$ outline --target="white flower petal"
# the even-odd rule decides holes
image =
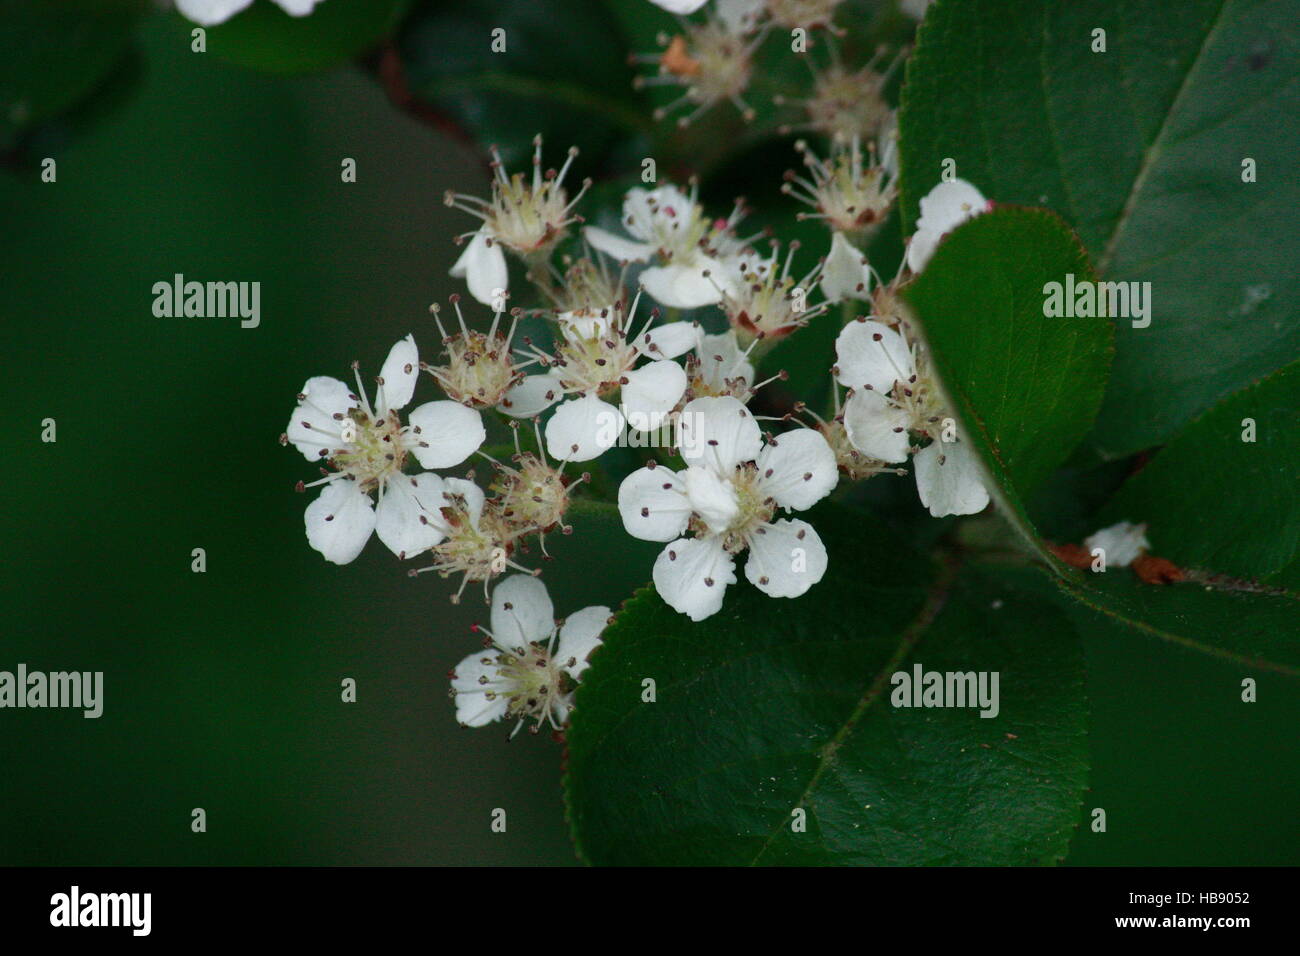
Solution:
[[[556,320],[565,339],[572,343],[580,343],[602,338],[610,334],[612,307],[606,310],[587,310],[562,312],[556,315]]]
[[[594,395],[586,395],[566,402],[557,407],[547,424],[545,431],[548,452],[553,459],[580,462],[592,460],[617,443],[625,423],[622,415],[618,409]]]
[[[214,26],[224,22],[235,14],[250,6],[253,0],[176,0],[176,8],[186,18],[202,26]]]
[[[689,15],[702,7],[708,0],[650,0],[657,6],[671,13],[681,15]]]
[[[680,245],[682,241],[689,241],[689,230],[685,228],[690,224],[698,213],[698,207],[687,194],[670,183],[649,191],[639,187],[629,190],[625,195],[622,209],[624,226],[634,237],[647,241],[653,246],[666,241],[670,245]],[[687,237],[675,242],[677,236]]]
[[[973,446],[968,442],[957,441],[953,442],[935,441],[912,457],[920,501],[936,517],[979,513],[989,503],[989,495],[982,482],[981,473]]]
[[[486,501],[484,491],[471,481],[458,478],[444,478],[442,486],[444,501],[449,496],[458,496],[464,500],[472,527],[477,528]],[[432,522],[436,522],[446,535],[450,530],[445,527],[440,511],[443,503],[435,503],[435,507],[431,507],[422,494],[418,496],[421,502],[426,508],[426,516]]]
[[[640,274],[640,282],[645,291],[661,304],[668,307],[688,309],[717,304],[722,298],[721,284],[718,264],[702,256],[696,256],[692,264],[672,264],[665,266],[653,266],[646,269]]]
[[[500,680],[494,650],[486,649],[467,656],[455,668],[451,687],[455,690],[456,720],[464,726],[473,727],[485,726],[505,716],[509,705],[509,698],[499,691],[491,701],[486,697],[489,690],[501,690],[491,686]],[[482,680],[489,682],[486,686]]]
[[[359,404],[346,384],[332,377],[321,376],[308,379],[300,393],[304,396],[292,416],[286,430],[287,439],[311,462],[325,456],[323,452],[341,447],[345,444],[339,436],[347,412]]]
[[[499,304],[499,296],[508,286],[508,271],[504,255],[499,242],[495,241],[486,230],[480,229],[472,238],[449,272],[452,277],[466,279],[470,293],[479,302],[494,308]]]
[[[783,519],[760,527],[748,540],[749,551],[744,572],[748,580],[771,597],[793,598],[803,594],[823,577],[828,565],[828,556],[824,545],[817,533],[807,522],[797,519]]]
[[[1100,530],[1084,540],[1084,546],[1089,552],[1099,548],[1104,551],[1106,566],[1127,567],[1151,546],[1145,535],[1147,524],[1134,525],[1127,521],[1123,521]]]
[[[361,552],[374,529],[376,520],[370,496],[364,492],[352,480],[336,480],[326,485],[319,497],[308,506],[305,513],[305,526],[309,544],[331,562],[342,565],[352,562]]]
[[[871,458],[886,462],[897,463],[905,461],[908,455],[910,444],[908,432],[910,417],[906,411],[893,405],[879,392],[872,390],[861,390],[851,393],[844,407],[843,421],[848,439],[855,449]]]
[[[600,228],[590,226],[583,228],[583,235],[592,247],[618,261],[644,262],[653,256],[656,250],[653,244],[626,239]]]
[[[765,8],[766,0],[716,0],[714,9],[716,16],[731,33],[741,35],[747,34],[753,30]]]
[[[699,328],[694,322],[674,321],[653,328],[639,341],[634,343],[640,353],[654,359],[675,359],[694,348],[699,340]]]
[[[709,466],[724,475],[730,473],[737,464],[756,459],[762,447],[761,431],[753,416],[739,400],[729,396],[697,398],[688,403],[681,412],[678,425],[677,445],[680,453],[688,464]]]
[[[446,537],[438,525],[421,521],[421,516],[429,510],[440,508],[443,502],[443,482],[439,476],[430,471],[414,476],[399,474],[389,477],[376,509],[375,531],[380,540],[400,559],[406,559],[422,553],[440,543]]]
[[[299,17],[307,15],[311,13],[317,3],[324,1],[322,0],[273,0],[286,13],[292,16]]]
[[[834,232],[831,247],[822,272],[819,285],[828,302],[834,303],[847,299],[868,299],[870,294],[871,276],[865,256],[847,240],[841,232]]]
[[[528,418],[539,414],[563,397],[563,391],[557,378],[550,374],[527,375],[517,384],[508,390],[503,400],[497,407],[499,411],[516,418]]]
[[[588,659],[593,650],[601,644],[601,635],[608,622],[611,612],[606,606],[592,606],[575,612],[566,619],[560,631],[554,659],[559,666],[574,678],[579,678],[588,665]]]
[[[622,412],[629,427],[642,431],[650,431],[662,426],[668,413],[678,404],[686,390],[688,382],[685,370],[676,362],[666,359],[652,362],[626,374],[621,388]]]
[[[941,238],[962,223],[988,209],[988,202],[976,187],[961,178],[938,183],[920,202],[920,214],[917,220],[915,233],[907,249],[907,264],[914,273],[919,273],[929,260]]]
[[[492,637],[499,646],[512,650],[524,649],[531,643],[547,641],[556,627],[553,605],[546,588],[538,578],[524,574],[514,574],[504,579],[493,589],[490,620]]]
[[[675,610],[698,622],[717,612],[722,606],[725,588],[736,581],[733,557],[723,549],[721,537],[716,536],[694,539],[680,538],[668,545],[656,560],[653,570],[653,579],[656,589],[665,602]]]
[[[715,473],[711,468],[693,466],[687,468],[681,475],[684,489],[693,513],[699,516],[711,530],[721,534],[729,527],[739,511],[739,503],[735,488],[731,481]]]
[[[757,460],[763,491],[774,499],[779,506],[792,510],[806,510],[830,493],[838,482],[838,468],[835,454],[821,433],[811,429],[801,428],[782,434],[764,447]]]
[[[381,370],[380,377],[383,383],[380,387],[381,402],[386,410],[397,410],[405,407],[413,395],[419,373],[419,359],[417,347],[412,335],[408,335],[393,346]]]
[[[440,400],[423,404],[412,410],[408,418],[412,433],[419,442],[412,447],[412,451],[423,468],[436,469],[452,467],[463,462],[483,444],[486,434],[479,412],[451,400]]]
[[[632,536],[643,540],[665,542],[670,541],[682,534],[688,525],[691,509],[680,476],[665,467],[643,468],[628,475],[620,485],[618,493],[618,508],[626,531]]]
[[[890,391],[896,381],[906,381],[916,373],[910,350],[902,336],[896,331],[877,321],[852,321],[840,332],[836,344],[838,382],[855,390],[869,387],[882,392]]]

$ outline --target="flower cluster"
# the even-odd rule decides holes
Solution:
[[[372,533],[413,571],[460,577],[454,600],[473,582],[492,606],[483,649],[464,658],[451,675],[457,717],[467,727],[502,721],[563,730],[574,702],[573,692],[611,615],[606,606],[584,608],[559,624],[530,554],[547,559],[546,535],[575,530],[567,517],[574,493],[596,473],[589,495],[606,488],[629,536],[664,545],[647,573],[664,602],[695,622],[719,612],[742,564],[748,584],[773,598],[798,598],[821,582],[832,559],[807,512],[842,485],[912,470],[921,502],[936,516],[979,513],[989,502],[976,443],[963,431],[935,371],[921,330],[902,303],[901,288],[926,266],[946,234],[990,205],[972,184],[942,182],[921,201],[919,222],[892,280],[883,280],[864,254],[897,200],[896,124],[882,91],[902,56],[849,68],[831,46],[829,66],[815,71],[808,98],[785,100],[805,114],[799,126],[824,144],[796,143],[804,171],[785,173],[782,191],[807,207],[798,215],[826,228],[820,257],[796,267],[804,247],[766,232],[741,233],[750,207],[739,199],[721,216],[706,211],[697,182],[652,184],[627,190],[617,213],[596,208],[592,225],[579,211],[591,180],[570,192],[573,148],[558,170],[545,168],[538,136],[529,173],[508,172],[494,148],[488,196],[447,193],[446,204],[476,219],[450,272],[492,313],[477,320],[458,294],[430,311],[438,342],[424,362],[411,334],[394,345],[369,390],[354,362],[354,385],[328,376],[307,379],[282,440],[322,467],[305,519],[308,542],[329,561],[345,565],[358,557]],[[837,0],[714,0],[700,20],[679,19],[681,33],[664,36],[650,80],[684,86],[685,122],[726,100],[746,114],[754,51],[768,30],[804,27],[834,37]],[[834,409],[811,408],[758,373],[774,345],[814,323],[839,331],[829,375]],[[655,0],[682,17],[704,6],[697,0]],[[490,465],[490,477],[451,473],[478,457]],[[407,411],[422,379],[441,393]]]

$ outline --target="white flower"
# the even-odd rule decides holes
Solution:
[[[503,580],[492,593],[490,642],[484,650],[468,656],[456,667],[451,681],[457,721],[467,727],[480,727],[504,718],[517,721],[511,737],[529,720],[535,721],[531,731],[536,733],[545,722],[558,731],[565,725],[573,706],[571,689],[588,665],[588,657],[601,642],[600,636],[610,617],[610,608],[595,605],[573,613],[557,629],[552,602],[543,583],[528,575],[514,575]]]
[[[722,297],[726,277],[720,267],[723,260],[733,258],[742,252],[745,244],[734,236],[734,228],[744,214],[739,203],[728,219],[710,222],[696,200],[696,187],[688,195],[671,184],[648,191],[638,187],[627,192],[623,205],[623,222],[632,239],[623,238],[600,228],[587,226],[582,232],[591,246],[618,260],[640,262],[655,260],[659,263],[643,270],[640,277],[641,286],[661,304],[674,308],[695,308],[718,303]]]
[[[682,32],[672,36],[662,31],[656,39],[663,52],[631,56],[630,62],[656,66],[656,75],[635,77],[634,86],[639,89],[646,86],[673,85],[683,88],[683,94],[668,105],[654,109],[653,118],[661,120],[680,107],[695,106],[694,110],[678,118],[677,126],[684,127],[717,104],[727,101],[733,104],[747,122],[756,115],[743,97],[753,75],[753,55],[765,33],[757,31],[764,11],[764,0],[718,0],[703,23],[681,21]],[[662,6],[686,8],[690,3],[667,0]]]
[[[835,303],[848,299],[864,300],[870,298],[872,277],[871,270],[866,257],[839,231],[833,233],[830,252],[826,258],[820,278],[820,288],[828,303]]]
[[[913,273],[919,273],[929,261],[943,236],[967,220],[989,210],[993,205],[970,183],[961,179],[939,182],[920,202],[920,211],[915,232],[908,243],[906,255],[907,264]]]
[[[763,258],[752,250],[722,261],[716,274],[710,273],[709,281],[723,280],[717,284],[722,297],[719,305],[742,342],[748,343],[755,339],[778,339],[805,325],[827,309],[826,302],[810,306],[807,300],[819,282],[820,265],[799,280],[790,275],[794,252],[799,248],[799,242],[791,242],[784,263],[780,263],[779,248],[774,239],[769,257]]]
[[[1084,548],[1091,552],[1101,548],[1107,566],[1126,567],[1143,554],[1151,546],[1145,535],[1147,524],[1134,525],[1127,521],[1123,521],[1100,530],[1084,540]]]
[[[252,4],[254,0],[176,0],[177,10],[188,19],[203,26],[213,26],[222,23]],[[273,0],[289,16],[301,17],[311,13],[317,3],[324,0]]]
[[[580,462],[594,459],[617,442],[625,426],[648,432],[661,427],[683,396],[688,384],[687,373],[674,359],[688,352],[698,340],[694,323],[672,322],[651,329],[657,310],[638,334],[631,331],[630,324],[637,302],[625,313],[621,306],[597,314],[567,313],[557,316],[561,337],[553,370],[549,373],[554,391],[569,396],[554,412],[545,428],[547,451],[556,460]],[[618,407],[604,399],[617,397]],[[641,358],[652,359],[638,367]]]
[[[677,474],[661,466],[646,467],[629,475],[619,487],[618,506],[626,530],[636,538],[668,543],[654,565],[653,578],[658,593],[671,607],[698,622],[721,609],[725,587],[735,582],[735,556],[748,549],[745,573],[750,582],[772,597],[798,597],[821,579],[827,566],[827,552],[815,530],[801,519],[774,520],[778,509],[804,511],[831,492],[838,480],[835,454],[820,434],[807,428],[788,432],[764,444],[758,424],[740,401],[729,396],[694,399],[683,409],[678,428],[678,448],[688,467]]]
[[[480,302],[498,309],[508,285],[508,272],[502,246],[529,260],[546,253],[565,235],[567,226],[580,220],[571,212],[591,182],[585,179],[579,194],[569,201],[562,183],[578,150],[572,147],[561,170],[542,172],[541,135],[534,138],[535,147],[531,182],[520,173],[507,177],[497,147],[492,147],[494,179],[489,200],[450,191],[444,195],[444,203],[481,219],[483,224],[476,232],[467,234],[471,240],[449,272],[453,277],[466,279],[470,292]]]
[[[929,445],[914,452],[913,463],[920,499],[935,517],[977,513],[989,503],[975,450],[956,433],[956,423],[947,408],[928,363],[900,332],[876,321],[859,321],[847,324],[837,339],[836,380],[853,390],[844,406],[843,423],[850,443],[862,453],[881,462],[901,463],[913,452],[912,436],[933,439]]]
[[[459,333],[449,336],[441,322],[439,307],[435,303],[430,308],[442,338],[445,360],[441,366],[424,366],[451,399],[472,408],[478,409],[492,407],[512,417],[527,418],[538,415],[562,396],[553,377],[542,374],[526,375],[523,369],[537,360],[517,362],[512,345],[520,310],[512,310],[510,327],[505,332],[499,331],[504,302],[498,303],[491,326],[486,334],[468,328],[460,306],[460,295],[450,296],[459,324]]]
[[[766,0],[768,12],[774,23],[788,30],[798,28],[809,29],[832,26],[834,10],[844,0]]]
[[[325,458],[333,470],[318,480],[298,487],[325,486],[317,500],[307,508],[305,518],[308,542],[329,561],[346,565],[358,556],[373,531],[399,557],[416,554],[437,544],[443,538],[437,529],[420,521],[421,512],[440,503],[444,484],[437,474],[406,475],[403,469],[410,455],[425,469],[452,467],[464,461],[483,443],[485,432],[478,412],[451,401],[431,401],[412,410],[404,426],[398,411],[408,404],[413,394],[419,367],[417,347],[410,334],[393,346],[382,368],[374,408],[369,402],[357,371],[357,392],[339,380],[325,376],[309,378],[298,397],[298,404],[280,442],[293,444],[310,462]],[[378,508],[372,507],[371,492],[378,494]]]
[[[791,101],[782,96],[774,96],[774,102],[781,106],[790,101],[801,106],[806,117],[803,122],[783,125],[778,130],[783,134],[799,131],[814,132],[827,137],[835,144],[843,145],[856,141],[871,142],[892,112],[882,93],[891,77],[905,59],[907,48],[900,48],[882,74],[874,69],[886,53],[882,46],[862,68],[852,70],[836,62],[813,74],[813,91],[806,99]]]
[[[875,146],[870,146],[864,156],[859,136],[855,135],[847,141],[833,144],[829,157],[823,161],[802,141],[796,142],[796,149],[801,155],[809,174],[805,177],[790,170],[785,173],[782,191],[814,209],[812,213],[798,213],[798,219],[818,219],[833,231],[860,237],[885,219],[897,195],[896,170],[886,163],[894,163],[892,152],[878,163]]]

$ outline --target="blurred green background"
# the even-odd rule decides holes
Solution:
[[[292,79],[259,74],[190,51],[187,28],[171,18],[150,18],[139,30],[138,90],[74,139],[49,141],[58,182],[41,183],[38,168],[18,162],[0,173],[8,434],[17,453],[0,516],[5,571],[0,577],[0,667],[105,672],[104,717],[89,721],[72,711],[0,711],[0,864],[572,864],[560,793],[561,746],[547,739],[456,726],[445,673],[477,644],[467,627],[487,614],[477,597],[453,608],[446,584],[429,575],[414,581],[377,541],[350,567],[329,566],[306,544],[296,480],[312,478],[313,466],[276,442],[308,375],[344,375],[354,358],[372,378],[392,342],[409,332],[432,350],[427,304],[460,289],[446,274],[457,253],[449,238],[470,225],[440,204],[446,188],[483,192],[485,173],[474,151],[396,111],[371,78],[354,69]],[[1300,842],[1295,797],[1300,778],[1295,739],[1300,697],[1286,678],[1207,660],[1138,639],[1090,645],[1093,783],[1084,808],[1105,807],[1109,831],[1079,830],[1069,862],[1084,864],[1294,864]],[[561,615],[594,602],[617,606],[650,568],[607,560],[617,541],[578,536],[559,542],[546,575]],[[154,318],[152,284],[181,272],[189,279],[262,282],[262,326],[245,331],[235,319]],[[1259,680],[1259,703],[1240,703],[1240,679]],[[358,702],[340,702],[340,680],[357,680]],[[357,160],[358,182],[340,182],[342,158]],[[40,442],[42,419],[57,420],[57,444]],[[208,832],[190,832],[192,808],[206,809]],[[191,573],[191,549],[206,549],[207,573]],[[488,829],[496,807],[508,811],[506,834]],[[416,399],[435,397],[426,381]]]

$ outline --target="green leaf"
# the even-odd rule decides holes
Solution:
[[[1300,356],[1300,314],[1290,306],[1300,291],[1300,274],[1294,269],[1293,212],[1300,200],[1300,187],[1289,171],[1300,146],[1300,126],[1290,120],[1300,109],[1300,45],[1295,37],[1295,4],[1242,0],[1185,0],[1176,4],[1098,0],[1088,3],[1030,3],[1019,0],[939,0],[929,12],[908,70],[900,117],[903,206],[909,233],[921,198],[938,180],[944,159],[994,201],[1050,206],[1075,226],[1106,280],[1151,282],[1153,309],[1149,328],[1118,322],[1115,366],[1093,440],[1113,458],[1160,442],[1215,401]],[[1106,30],[1107,52],[1092,53],[1093,29]],[[1258,182],[1242,182],[1245,158],[1255,160]]]
[[[745,584],[736,585],[719,614],[697,625],[668,608],[652,591],[640,591],[619,615],[579,687],[568,743],[565,797],[580,856],[597,864],[986,864],[1047,862],[1063,856],[1079,809],[1085,774],[1083,662],[1075,636],[1059,609],[1040,598],[1023,596],[973,570],[937,569],[873,522],[839,508],[822,507],[811,517],[832,555],[828,574],[807,596],[774,601]],[[891,707],[891,674],[916,664],[930,671],[999,671],[1001,711],[995,719],[982,719],[976,709],[908,709]],[[641,701],[646,677],[657,682],[654,703]],[[806,832],[793,832],[794,809],[806,811]]]
[[[497,144],[507,165],[515,166],[532,154],[532,138],[540,131],[550,145],[545,161],[557,167],[569,145],[577,145],[585,155],[583,164],[590,166],[612,147],[617,137],[651,130],[649,115],[634,92],[623,39],[601,0],[566,0],[562,17],[553,6],[529,0],[456,0],[424,5],[405,23],[399,45],[410,89],[450,115],[482,144]],[[494,30],[504,30],[504,52],[492,52]]]
[[[1113,568],[1102,574],[1076,572],[1056,580],[1061,592],[1074,602],[1071,615],[1081,629],[1089,629],[1126,641],[1138,636],[1160,639],[1195,652],[1233,661],[1247,666],[1300,677],[1300,594],[1279,589],[1267,591],[1242,583],[1253,590],[1230,590],[1222,586],[1211,589],[1192,582],[1165,586],[1143,584],[1127,570]]]
[[[923,273],[904,290],[928,342],[937,371],[965,426],[959,434],[972,437],[996,485],[990,492],[1031,541],[1037,541],[1024,510],[1023,500],[1066,458],[1089,429],[1101,399],[1111,352],[1111,327],[1108,319],[1044,317],[1044,286],[1071,273],[1080,279],[1091,275],[1086,256],[1066,226],[1055,215],[1044,210],[1002,208],[970,220],[945,239]]]
[[[1284,568],[1294,558],[1300,537],[1300,366],[1295,364],[1232,396],[1189,425],[1118,491],[1101,513],[1097,524],[1105,526],[1121,520],[1148,523],[1153,552],[1178,564],[1246,578],[1264,578]],[[1242,440],[1247,431],[1253,432],[1253,441]]]
[[[207,28],[207,49],[213,54],[241,66],[273,73],[294,74],[321,71],[346,62],[376,46],[395,27],[411,0],[330,0],[315,7],[309,16],[292,17],[269,0],[258,0],[253,5],[220,25]],[[182,19],[187,31],[195,25]]]

